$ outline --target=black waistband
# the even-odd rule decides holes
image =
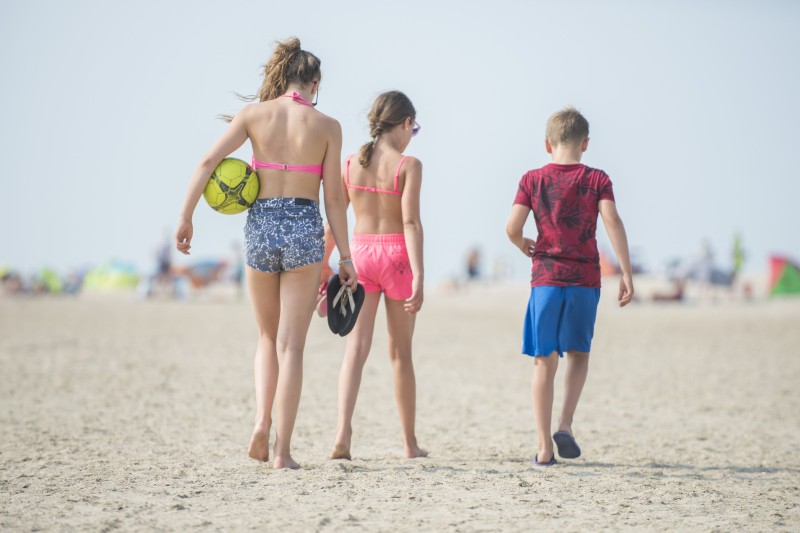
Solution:
[[[317,202],[313,200],[305,198],[285,197],[279,197],[275,198],[258,198],[253,206],[258,206],[271,208],[275,208],[293,206],[316,206]]]

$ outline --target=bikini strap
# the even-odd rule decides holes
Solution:
[[[401,168],[404,162],[408,157],[409,156],[403,156],[400,161],[394,176],[394,192],[399,194],[398,183],[399,176]]]
[[[298,92],[294,91],[291,95],[287,94],[281,95],[283,97],[292,98],[295,102],[313,107],[314,107],[314,104],[304,99]]]
[[[351,156],[348,156],[348,157],[346,161],[346,171],[345,175],[346,179],[346,188],[350,188],[349,172],[350,166]]]

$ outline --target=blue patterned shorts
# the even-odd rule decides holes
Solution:
[[[322,261],[324,254],[323,225],[318,203],[310,199],[298,198],[266,198],[257,200],[249,210],[247,221],[244,229],[247,266],[263,272],[276,273],[297,268]]]

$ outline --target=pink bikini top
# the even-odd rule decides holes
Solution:
[[[351,184],[349,178],[350,158],[347,159],[346,166],[346,172],[345,179],[347,189],[355,189],[370,192],[392,194],[399,195],[403,193],[398,188],[398,181],[401,168],[408,156],[403,156],[400,161],[394,175],[394,185],[393,190],[386,190],[373,187],[367,187]]]
[[[298,165],[274,163],[260,161],[256,159],[254,153],[251,162],[253,168],[257,170],[262,168],[280,170],[311,173],[317,175],[322,179],[322,165]],[[283,97],[291,98],[296,102],[304,105],[313,106],[313,104],[302,98],[298,92],[294,92],[290,95],[280,95]]]

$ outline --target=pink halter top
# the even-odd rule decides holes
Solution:
[[[398,195],[402,194],[398,187],[398,181],[401,168],[408,156],[403,156],[400,161],[394,175],[394,183],[393,190],[380,189],[373,187],[367,187],[351,184],[349,178],[350,158],[347,159],[346,164],[345,182],[348,189],[352,189],[361,190],[369,192],[381,193]]]
[[[265,162],[257,160],[253,154],[251,162],[254,169],[263,169],[261,168],[280,170],[311,173],[317,175],[322,179],[322,165],[298,165],[277,163]],[[306,100],[297,92],[294,92],[290,95],[282,95],[282,97],[292,98],[296,102],[305,105],[312,106],[312,104]]]

